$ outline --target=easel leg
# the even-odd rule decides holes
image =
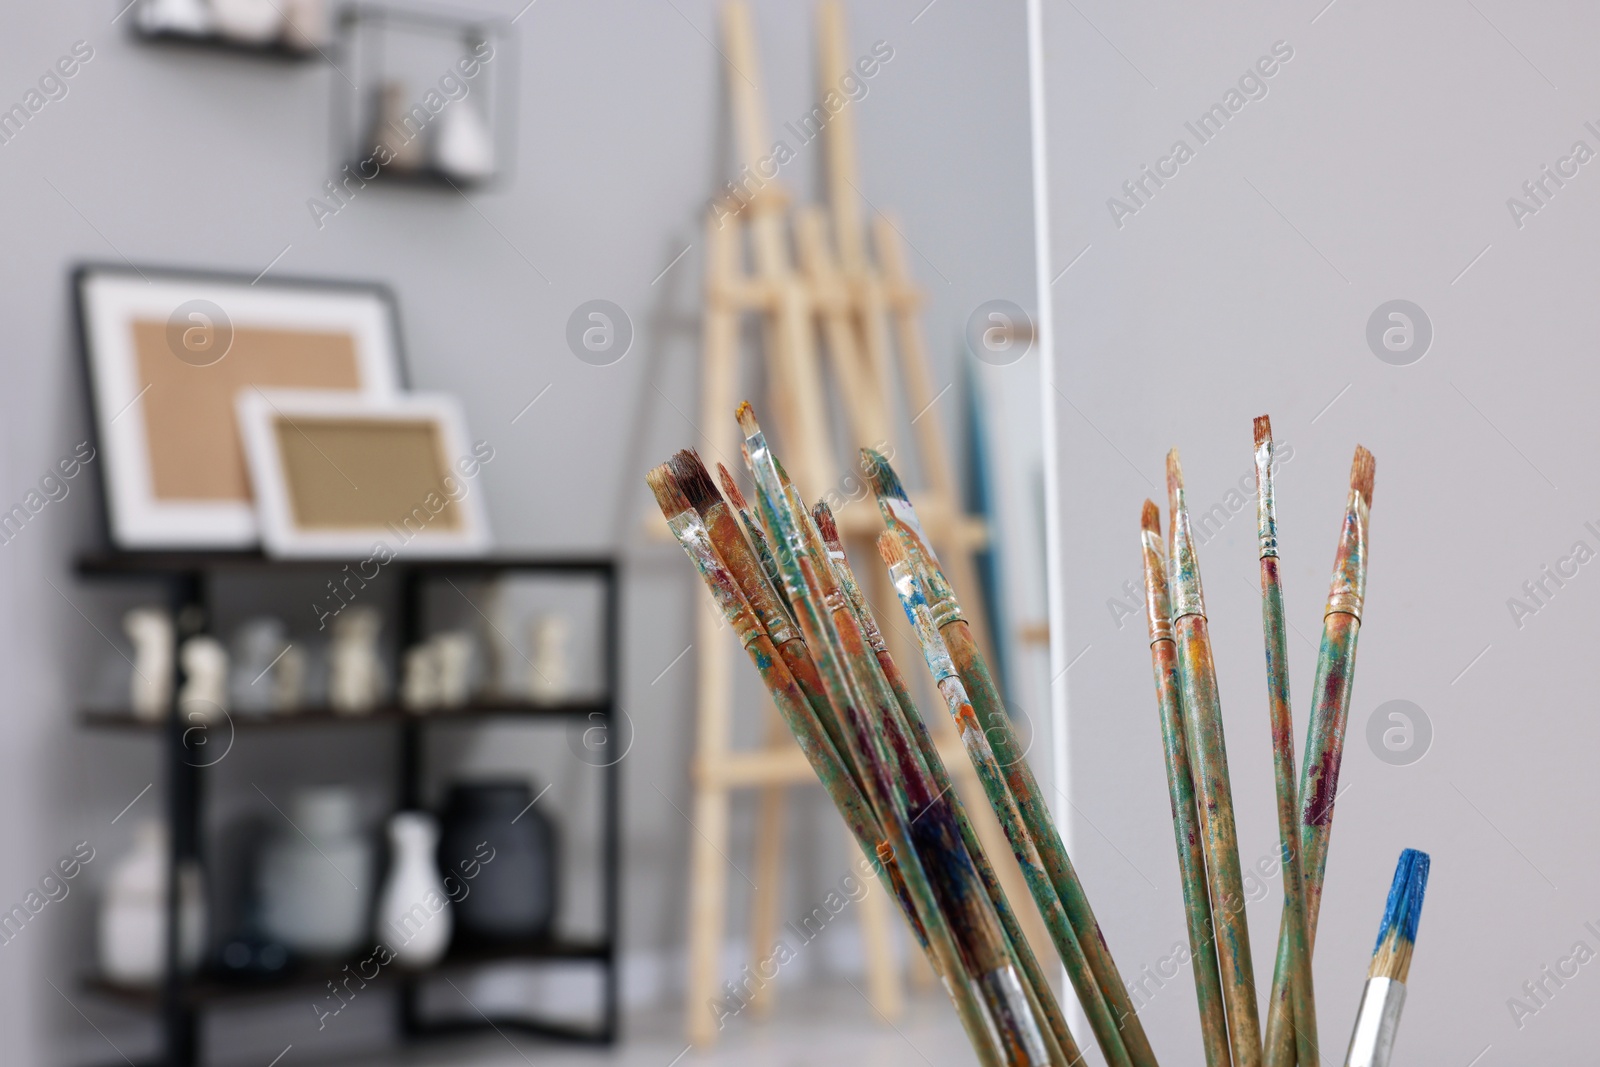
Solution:
[[[729,792],[717,778],[717,755],[727,748],[731,665],[728,661],[728,636],[706,610],[698,613],[697,642],[700,695],[692,829],[689,913],[689,969],[686,1008],[686,1030],[689,1040],[703,1046],[715,1040],[719,1027],[715,1008],[729,876],[725,854],[728,842]]]
[[[755,870],[756,889],[753,894],[751,921],[750,952],[752,962],[766,959],[776,943],[785,840],[787,790],[783,784],[772,784],[761,788],[757,822]],[[752,1008],[758,1017],[769,1014],[775,1001],[776,982],[765,982],[758,987],[752,998]],[[792,744],[787,729],[775,713],[768,717],[767,748],[776,749]]]

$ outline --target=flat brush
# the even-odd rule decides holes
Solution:
[[[1220,970],[1234,1067],[1259,1067],[1262,1061],[1261,1038],[1237,837],[1218,690],[1195,547],[1185,500],[1181,465],[1176,448],[1167,456],[1167,476],[1173,534],[1173,615],[1182,702],[1199,803]]]
[[[1345,1063],[1346,1067],[1389,1067],[1406,993],[1406,984],[1431,863],[1428,854],[1408,848],[1400,856],[1392,882]]]
[[[727,501],[735,510],[767,577],[782,600],[792,619],[793,609],[788,600],[771,547],[764,531],[726,466],[718,463],[719,480]]]
[[[937,784],[881,665],[891,658],[874,654],[867,631],[878,632],[866,602],[851,603],[840,580],[838,563],[825,541],[815,518],[779,462],[773,460],[780,484],[798,519],[800,532],[819,580],[816,591],[827,608],[845,653],[843,663],[859,683],[865,711],[877,713],[880,731],[899,770],[897,786],[904,791],[913,834],[971,972],[998,1026],[1008,1060],[1033,1062],[1049,1056],[1036,1010],[1021,982],[1017,964],[988,892],[971,883],[983,880],[956,818],[955,798]],[[913,705],[911,718],[922,725]],[[831,518],[831,511],[816,513]]]
[[[1095,1000],[1086,985],[1096,986],[1118,1022],[1116,1032],[1095,1034],[1104,1052],[1124,1044],[1134,1067],[1154,1067],[1156,1060],[1128,992],[1113,961],[1101,931],[1012,726],[1011,719],[976,640],[943,573],[903,486],[887,459],[872,449],[861,449],[862,467],[873,487],[889,530],[903,532],[907,551],[925,588],[931,614],[1005,773],[1007,784],[1081,948],[1089,973],[1074,976],[1070,961],[1064,958],[1081,1002],[1088,1006]]]
[[[737,580],[719,557],[700,518],[666,464],[648,471],[647,481],[673,533],[700,572],[718,606],[756,666],[775,704],[807,759],[866,855],[874,856],[884,833],[837,749],[819,724],[804,692],[787,669],[738,586]],[[902,903],[920,940],[923,935],[919,921],[903,895],[897,872],[880,870],[879,875],[886,888]]]
[[[820,502],[811,511],[844,595],[858,617],[865,637],[893,691],[904,727],[915,741],[920,759],[940,796],[948,797],[963,841],[981,879],[1010,946],[1012,957],[1024,980],[1024,988],[1043,1022],[1052,1062],[1072,1063],[1081,1056],[1049,983],[1018,922],[989,859],[983,849],[904,678],[892,656],[850,566],[831,508]]]
[[[864,700],[844,661],[849,654],[822,608],[819,581],[798,521],[768,445],[749,403],[741,403],[735,413],[744,437],[742,450],[755,480],[761,517],[770,532],[781,574],[803,634],[819,670],[830,705],[850,727],[848,738],[853,762],[864,770],[868,798],[882,822],[908,892],[927,937],[936,970],[947,978],[946,986],[970,1043],[984,1065],[1013,1062],[1016,1043],[1003,1040],[973,985],[972,975],[958,948],[911,837],[903,784],[897,793],[889,768],[893,763],[881,734],[866,718]]]
[[[878,541],[879,550],[906,614],[916,632],[927,665],[954,721],[961,739],[1006,836],[1045,923],[1064,960],[1082,976],[1089,973],[1078,942],[1007,787],[1003,770],[995,757],[941,637],[935,627],[920,583],[912,572],[907,554],[894,532],[883,532]],[[1116,1067],[1129,1064],[1126,1049],[1116,1037],[1117,1027],[1104,1000],[1092,980],[1087,983],[1085,1005],[1097,1035],[1105,1033],[1113,1036],[1106,1058]],[[1019,929],[1015,939],[1026,945]]]
[[[1314,948],[1352,689],[1357,643],[1363,609],[1368,557],[1368,533],[1375,469],[1373,455],[1358,445],[1353,458],[1350,481],[1325,615],[1313,688],[1314,700],[1299,783],[1301,871],[1304,885],[1307,945]],[[1295,1043],[1287,1017],[1280,1011],[1270,1011],[1266,1043],[1276,1063],[1288,1063],[1283,1051]],[[1288,994],[1289,948],[1286,925],[1281,922],[1271,1004],[1283,1004]]]
[[[1287,1002],[1269,1001],[1270,1012],[1292,1015],[1298,1062],[1313,1067],[1319,1062],[1310,942],[1307,934],[1296,793],[1292,710],[1288,674],[1286,628],[1282,586],[1278,568],[1278,545],[1273,474],[1273,443],[1269,418],[1263,415],[1253,421],[1258,505],[1258,542],[1270,733],[1272,737],[1283,890],[1283,926],[1288,935],[1289,995]],[[1288,1067],[1286,1053],[1280,1050],[1283,1060],[1276,1059],[1270,1041],[1265,1050],[1268,1067]]]
[[[1150,645],[1187,929],[1207,1067],[1227,1067],[1230,1063],[1226,1018],[1220,983],[1204,857],[1182,709],[1176,651],[1157,504],[1146,499],[1141,516],[1141,537]]]
[[[779,595],[760,560],[743,535],[726,502],[717,491],[703,463],[695,451],[686,449],[675,454],[668,464],[674,478],[689,502],[700,516],[719,555],[734,576],[742,592],[810,702],[827,723],[827,708],[820,678],[786,605],[779,599]],[[831,731],[836,748],[841,742],[835,731]]]

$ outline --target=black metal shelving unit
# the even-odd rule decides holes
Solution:
[[[620,760],[601,761],[601,934],[593,939],[548,938],[453,945],[438,965],[418,972],[399,968],[397,1034],[408,1040],[498,1028],[587,1043],[612,1044],[619,1034]],[[602,584],[603,697],[554,705],[480,699],[463,708],[417,713],[392,705],[354,716],[323,708],[230,718],[230,728],[242,732],[316,729],[334,727],[398,730],[400,742],[395,784],[402,809],[419,807],[429,732],[492,721],[549,726],[599,718],[615,737],[620,666],[617,567],[609,558],[494,557],[482,559],[392,562],[400,582],[399,633],[403,649],[423,636],[423,585],[432,578],[480,579],[504,573],[594,577]],[[84,990],[161,1015],[166,1067],[193,1067],[200,1063],[200,1014],[210,1006],[273,998],[322,989],[328,961],[265,981],[233,981],[206,971],[186,976],[178,965],[179,865],[205,860],[206,763],[195,760],[186,735],[193,727],[180,719],[174,694],[172,710],[161,723],[136,717],[129,711],[84,711],[79,722],[88,729],[142,732],[161,739],[170,841],[166,976],[158,989],[132,989],[89,977]],[[431,1020],[418,1010],[421,986],[429,977],[514,961],[589,961],[602,969],[601,1008],[591,1027],[525,1016]],[[274,560],[256,552],[108,552],[80,556],[75,567],[80,578],[103,581],[144,581],[161,585],[174,618],[210,618],[212,577],[220,572],[294,568],[338,568],[343,560]],[[174,676],[181,683],[181,663]]]

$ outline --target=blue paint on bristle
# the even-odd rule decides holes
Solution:
[[[883,495],[895,497],[901,500],[910,501],[908,496],[896,473],[883,455],[870,448],[862,448],[861,453],[866,458],[871,477],[878,492]]]
[[[1374,951],[1375,956],[1388,940],[1414,944],[1427,883],[1430,865],[1429,854],[1413,849],[1405,849],[1399,858],[1389,894]]]

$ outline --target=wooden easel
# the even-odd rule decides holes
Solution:
[[[977,590],[971,552],[986,541],[984,524],[962,513],[942,437],[918,314],[921,297],[910,278],[897,229],[881,216],[873,221],[876,264],[869,258],[857,191],[853,120],[848,105],[825,126],[831,212],[810,205],[790,213],[782,185],[755,169],[771,147],[749,13],[742,0],[728,0],[722,18],[738,153],[756,176],[707,214],[707,279],[700,418],[702,456],[742,472],[733,409],[738,399],[739,323],[746,312],[762,315],[773,397],[759,412],[776,430],[786,466],[805,499],[814,502],[841,488],[847,469],[834,458],[820,347],[839,388],[852,441],[877,447],[895,440],[896,353],[928,488],[915,494],[918,511],[958,591]],[[786,787],[815,781],[812,771],[776,715],[769,715],[765,747],[740,752],[731,748],[733,646],[713,613],[700,612],[695,643],[699,684],[695,745],[686,1028],[689,1039],[703,1045],[715,1040],[720,956],[729,886],[728,829],[731,792],[743,788],[760,789],[750,951],[756,960],[766,957],[777,937]],[[838,510],[839,526],[858,568],[894,656],[914,678],[921,659],[872,543],[883,525],[868,490]],[[895,907],[874,883],[858,907],[866,954],[869,999],[886,1019],[900,1015],[903,998],[890,944]],[[1010,855],[948,716],[928,716],[939,750],[992,858]],[[836,86],[846,69],[843,17],[837,0],[824,0],[820,10],[822,85]],[[1014,864],[998,863],[1009,896],[1018,901],[1028,897]],[[976,596],[969,592],[966,606],[981,640],[987,635]],[[769,982],[754,991],[754,1011],[770,1008],[774,988]],[[798,268],[791,258],[788,230],[791,220]],[[743,264],[747,234],[754,270]]]

